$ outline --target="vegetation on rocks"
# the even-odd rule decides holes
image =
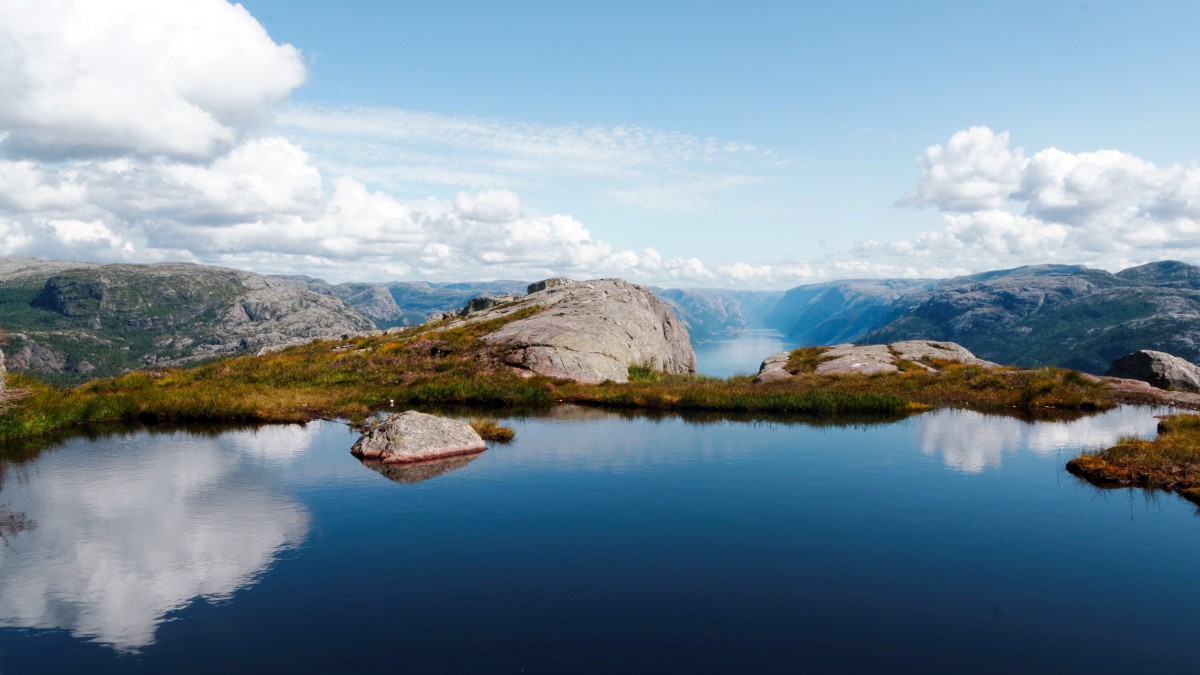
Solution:
[[[1157,439],[1149,440],[1130,436],[1121,438],[1115,446],[1099,452],[1084,454],[1070,461],[1067,466],[1070,471],[1100,486],[1121,487],[1131,486],[1176,491],[1194,502],[1200,503],[1200,415],[1184,414],[1166,417],[1160,422]]]
[[[430,409],[452,405],[508,409],[546,408],[560,402],[611,407],[672,411],[707,411],[797,414],[905,414],[941,405],[1036,416],[1051,411],[1091,411],[1115,406],[1115,393],[1101,383],[1062,369],[1019,370],[938,362],[940,373],[920,369],[871,375],[806,373],[807,351],[796,357],[799,375],[777,383],[755,386],[747,376],[723,380],[693,375],[668,375],[649,364],[629,369],[630,382],[591,385],[521,373],[505,365],[502,352],[479,339],[512,322],[542,311],[536,305],[487,321],[416,327],[397,333],[309,343],[262,356],[230,358],[187,369],[143,371],[97,380],[70,389],[53,386],[25,375],[10,375],[8,384],[20,394],[0,416],[0,443],[73,427],[113,422],[302,422],[322,418],[344,418],[360,423],[376,411],[406,408]]]

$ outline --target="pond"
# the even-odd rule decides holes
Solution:
[[[1200,554],[1196,509],[1182,499],[1134,490],[1099,491],[1066,473],[1062,466],[1079,448],[1099,448],[1121,434],[1153,435],[1156,409],[1128,407],[1072,422],[1036,423],[946,409],[886,424],[694,420],[561,407],[543,416],[507,420],[518,440],[435,470],[384,477],[349,456],[355,434],[335,423],[241,429],[217,434],[144,431],[69,440],[32,458],[2,464],[0,495],[8,527],[0,553],[0,672],[340,672],[357,669],[513,672],[808,670],[1119,670],[1185,672],[1194,666],[1194,617],[1200,594],[1193,567]]]

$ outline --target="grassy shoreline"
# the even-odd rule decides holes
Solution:
[[[477,338],[538,308],[500,319],[452,328],[421,327],[395,334],[314,342],[265,355],[230,358],[190,368],[130,373],[69,388],[55,387],[25,375],[9,375],[9,388],[23,393],[0,416],[0,443],[75,428],[114,423],[299,423],[334,417],[360,422],[378,410],[456,406],[514,410],[547,408],[558,403],[665,411],[699,411],[834,415],[857,413],[903,415],[936,407],[958,407],[1028,416],[1066,411],[1098,411],[1117,404],[1115,392],[1072,371],[1052,368],[1034,370],[992,369],[943,363],[938,374],[919,369],[899,373],[831,375],[804,373],[783,382],[755,386],[747,376],[723,380],[699,376],[673,376],[633,367],[631,382],[588,385],[542,377],[522,377],[502,363],[502,358]]]
[[[1137,487],[1175,492],[1195,503],[1200,504],[1200,414],[1180,414],[1161,418],[1156,439],[1151,440],[1129,437],[1122,438],[1112,447],[1095,453],[1085,453],[1069,461],[1067,467],[1070,472],[1100,487]]]

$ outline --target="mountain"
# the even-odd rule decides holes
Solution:
[[[303,275],[274,275],[272,277],[298,289],[310,291],[339,299],[359,313],[370,319],[380,328],[404,324],[404,311],[395,301],[386,285],[377,283],[355,283],[331,284],[321,279]]]
[[[425,322],[431,314],[460,308],[471,299],[482,295],[525,294],[529,282],[505,280],[490,282],[471,282],[445,283],[414,281],[397,281],[382,283],[353,283],[331,284],[321,279],[303,275],[281,275],[275,277],[295,287],[340,299],[361,314],[373,320],[378,328],[419,325]]]
[[[1102,374],[1115,358],[1139,349],[1163,351],[1200,362],[1200,268],[1175,261],[1163,261],[1129,269],[1114,274],[1077,265],[1043,265],[988,272],[943,280],[840,281],[799,287],[788,291],[766,318],[767,325],[778,328],[799,344],[824,345],[846,342],[881,343],[921,339],[957,342],[984,359],[1025,366],[1056,365]]]
[[[219,355],[251,352],[266,346],[302,339],[358,332],[375,328],[370,321],[336,298],[293,287],[283,281],[244,271],[183,263],[143,265],[123,264],[107,265],[26,258],[0,259],[0,325],[7,333],[8,369],[34,371],[47,379],[67,383],[148,366],[176,364]]]
[[[403,322],[395,325],[420,325],[432,314],[462,307],[471,299],[485,295],[502,295],[506,294],[523,295],[527,292],[529,283],[523,281],[499,280],[490,282],[468,282],[446,283],[414,281],[409,282],[397,281],[386,284],[391,296],[404,313]]]
[[[762,326],[767,313],[782,297],[782,292],[772,291],[738,291],[722,289],[670,289],[652,288],[653,293],[669,305],[686,326],[694,344],[749,328]]]
[[[935,282],[931,280],[884,279],[880,280],[847,280],[807,285],[794,288],[786,292],[763,317],[765,325],[780,330],[796,343],[806,345],[829,345],[854,342],[912,303],[927,296],[928,290]]]
[[[293,275],[276,277],[294,286],[340,299],[360,313],[372,319],[379,328],[418,325],[425,322],[430,315],[460,308],[473,298],[486,295],[525,295],[529,282],[507,280],[480,282],[443,283],[416,281],[397,281],[382,283],[354,283],[332,284],[311,276]],[[780,291],[737,291],[722,289],[674,289],[652,288],[653,293],[669,305],[687,327],[694,343],[737,332],[746,328],[762,326],[764,317],[782,295]]]
[[[1200,360],[1200,268],[1168,260],[1113,273],[1080,267],[1038,266],[952,279],[938,284],[929,297],[866,335],[864,341],[885,341],[915,337],[956,341],[986,359],[1026,366],[1059,365],[1097,374],[1103,373],[1116,358],[1142,348],[1163,351],[1194,362]]]

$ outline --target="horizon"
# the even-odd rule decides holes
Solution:
[[[0,8],[0,82],[10,94],[0,104],[0,256],[125,263],[194,262],[272,274],[305,274],[331,283],[618,277],[658,287],[775,290],[839,279],[942,278],[1038,264],[1077,264],[1113,272],[1158,260],[1200,264],[1200,156],[1185,143],[1199,94],[1184,85],[1200,56],[1183,48],[1200,6],[1172,2],[1133,7],[1111,2],[798,6],[772,3],[734,9],[721,3],[556,7],[530,4],[403,8],[376,1],[347,7],[276,0],[83,3],[65,0],[57,5],[17,1]]]

